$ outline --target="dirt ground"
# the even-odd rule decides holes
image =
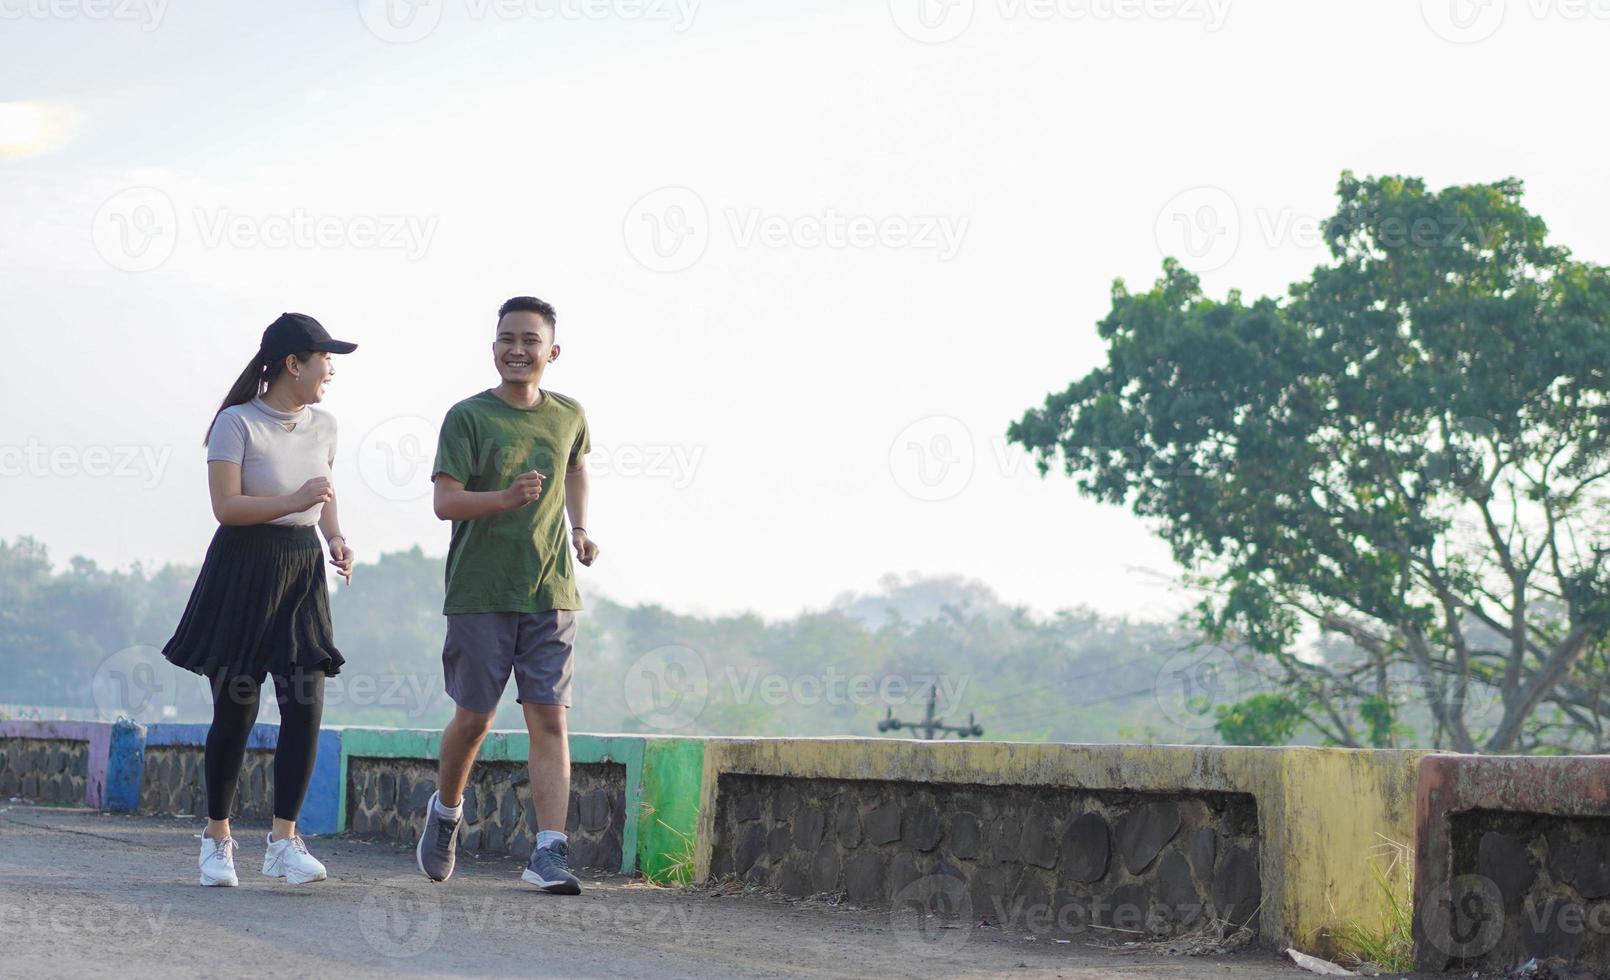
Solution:
[[[309,839],[311,849],[330,869],[329,881],[294,887],[260,876],[264,832],[237,825],[239,888],[206,890],[195,884],[199,821],[106,815],[87,810],[0,803],[0,977],[274,976],[377,977],[521,975],[587,977],[942,977],[1008,974],[1014,977],[1113,978],[1297,978],[1308,976],[1264,950],[1214,958],[1123,955],[1076,942],[1065,944],[987,929],[938,930],[934,941],[889,913],[694,890],[657,888],[621,877],[589,877],[579,898],[548,897],[521,883],[518,858],[463,859],[450,883],[434,884],[418,873],[409,849],[340,838]]]

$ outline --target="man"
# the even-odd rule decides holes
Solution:
[[[566,712],[571,701],[572,655],[579,601],[568,547],[582,565],[591,565],[600,551],[585,531],[588,481],[582,458],[591,450],[585,414],[575,399],[540,388],[544,370],[560,356],[554,307],[534,297],[515,297],[501,306],[492,351],[501,384],[452,406],[443,422],[433,472],[435,514],[452,522],[444,610],[448,623],[443,655],[446,691],[457,707],[442,737],[437,792],[431,800],[416,855],[420,870],[435,881],[445,881],[453,872],[464,790],[478,749],[492,726],[498,703],[512,671],[530,738],[529,771],[538,836],[522,879],[551,894],[579,894],[579,881],[568,867],[565,823],[570,775]],[[549,482],[563,468],[562,486]]]

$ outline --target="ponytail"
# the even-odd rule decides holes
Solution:
[[[235,381],[224,398],[213,419],[209,424],[203,446],[208,442],[217,419],[225,409],[248,402],[265,391],[270,383],[284,371],[284,359],[265,365],[263,361],[263,355],[260,350]],[[313,355],[314,351],[304,351],[295,355],[300,363],[306,363]]]

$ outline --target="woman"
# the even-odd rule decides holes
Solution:
[[[331,354],[353,352],[357,345],[333,340],[316,319],[286,312],[265,330],[259,351],[226,396],[208,431],[208,476],[213,514],[219,523],[182,619],[163,652],[172,663],[207,677],[213,689],[214,715],[204,749],[208,823],[200,845],[200,883],[204,886],[238,886],[228,817],[265,677],[272,676],[282,719],[274,761],[274,816],[262,873],[297,884],[325,879],[327,869],[309,853],[295,826],[315,761],[326,677],[337,674],[344,660],[334,645],[317,525],[329,546],[330,561],[350,584],[353,555],[340,529],[330,475],[337,443],[334,417],[315,408],[334,372]]]

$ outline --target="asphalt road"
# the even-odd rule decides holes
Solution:
[[[329,881],[294,887],[260,876],[263,834],[237,826],[239,888],[206,890],[195,884],[199,821],[107,815],[85,810],[0,803],[0,977],[281,977],[542,976],[698,978],[777,976],[938,977],[1009,974],[1015,977],[1116,978],[1300,978],[1308,975],[1261,951],[1216,958],[1144,957],[985,929],[936,930],[937,942],[889,913],[698,890],[658,888],[621,877],[587,877],[580,897],[547,896],[521,883],[518,858],[463,858],[451,882],[434,884],[418,873],[409,849],[342,838],[310,839],[310,848],[330,869]]]

